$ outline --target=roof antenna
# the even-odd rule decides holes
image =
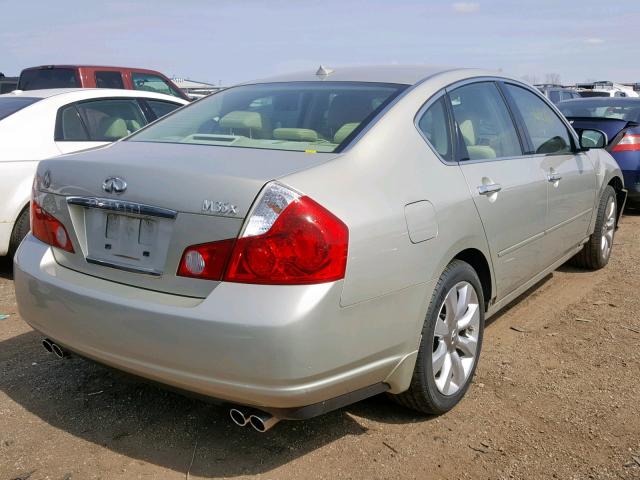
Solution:
[[[325,77],[333,73],[334,71],[333,69],[325,67],[321,65],[320,65],[317,71],[316,72],[316,76],[323,77]]]

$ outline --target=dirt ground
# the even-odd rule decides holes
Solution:
[[[232,424],[225,409],[147,385],[79,359],[59,360],[42,349],[39,337],[17,315],[9,264],[0,265],[0,313],[11,315],[0,323],[0,480],[141,479],[171,479],[225,477],[280,479],[326,478],[517,479],[559,478],[640,479],[640,214],[628,214],[620,225],[610,266],[598,272],[585,272],[563,266],[487,325],[481,360],[473,386],[458,408],[441,417],[422,417],[380,396],[305,422],[283,422],[264,435]]]

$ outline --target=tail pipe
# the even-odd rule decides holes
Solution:
[[[64,359],[62,358],[67,358],[70,356],[69,352],[59,345],[49,339],[45,338],[42,342],[42,344],[46,351],[55,355],[59,358]]]
[[[241,426],[251,425],[258,432],[263,433],[267,431],[277,424],[281,420],[265,412],[255,412],[249,413],[237,407],[229,409],[229,413],[232,420],[236,425]]]

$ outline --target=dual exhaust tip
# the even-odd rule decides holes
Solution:
[[[49,339],[45,338],[42,342],[42,344],[46,351],[55,355],[60,359],[67,358],[70,356],[69,352],[64,349],[60,346]]]
[[[232,420],[236,425],[244,427],[244,426],[249,425],[253,427],[257,432],[263,433],[267,431],[277,424],[281,420],[267,413],[263,412],[246,413],[237,408],[231,408],[229,413]]]

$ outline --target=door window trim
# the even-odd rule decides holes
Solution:
[[[423,104],[414,117],[414,125],[419,134],[442,163],[446,165],[457,165],[458,141],[457,133],[454,128],[453,119],[451,114],[448,96],[445,89],[442,89],[432,96]],[[447,160],[442,157],[428,139],[418,124],[428,109],[441,99],[444,99],[445,109],[444,113],[447,119],[447,128],[449,132],[449,139],[451,151],[451,158],[455,160]]]

